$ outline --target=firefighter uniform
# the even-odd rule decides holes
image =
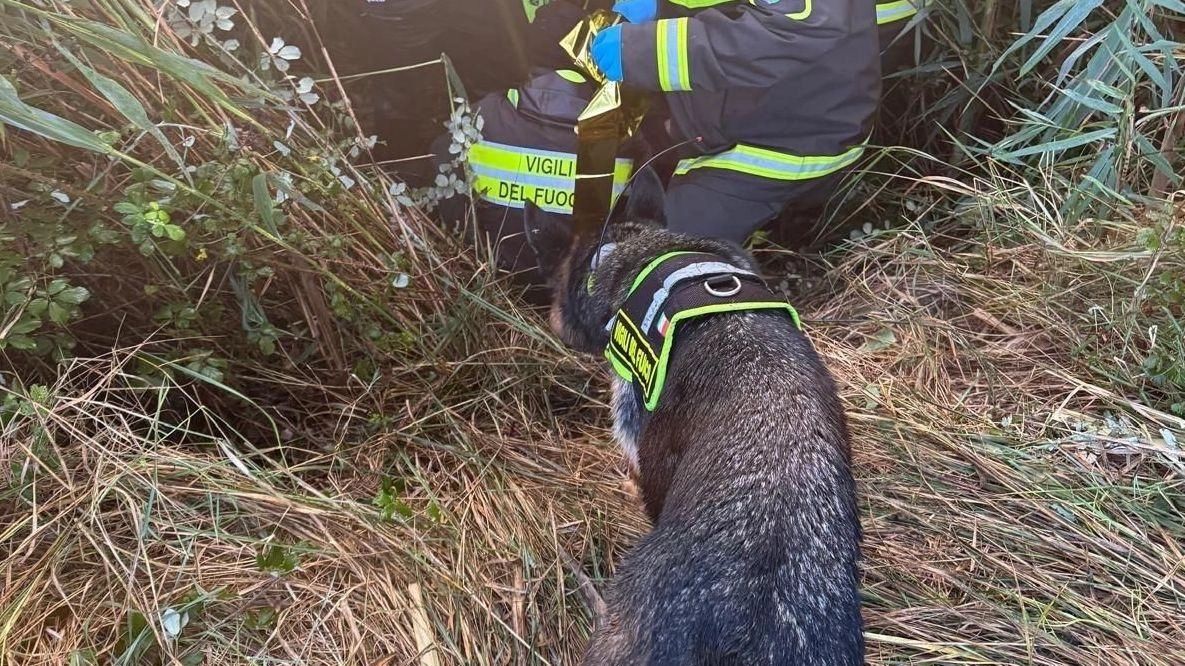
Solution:
[[[489,94],[478,103],[477,110],[483,121],[482,140],[470,148],[467,161],[473,177],[473,195],[478,235],[494,249],[500,268],[513,272],[528,284],[544,284],[544,278],[537,274],[534,254],[526,244],[522,234],[522,210],[528,200],[547,213],[570,216],[573,211],[576,167],[577,136],[574,130],[578,118],[596,91],[596,86],[573,70],[540,70],[534,71],[526,83],[500,94]],[[617,160],[614,172],[614,198],[622,192],[633,168],[633,158],[623,157]],[[453,201],[444,210],[446,219],[453,221],[463,217],[463,202]],[[435,150],[442,162],[447,160],[447,141],[439,141]],[[631,142],[623,150],[626,155],[640,151],[638,142]]]
[[[809,207],[824,204],[850,166],[860,160],[879,103],[881,87],[880,49],[917,9],[910,0],[877,4],[864,0],[658,0],[656,20],[621,25],[621,73],[626,84],[661,93],[670,115],[673,142],[695,140],[696,150],[679,161],[667,188],[666,213],[671,230],[741,242],[788,206]]]

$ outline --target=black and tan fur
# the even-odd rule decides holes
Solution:
[[[583,662],[588,666],[858,666],[864,662],[857,582],[860,531],[849,461],[848,429],[833,381],[813,347],[783,313],[756,312],[719,314],[687,322],[678,333],[661,402],[653,414],[645,411],[633,386],[616,379],[613,394],[615,432],[632,463],[653,528],[622,561],[605,599],[608,615],[600,619]],[[634,276],[652,259],[671,250],[709,251],[742,268],[754,269],[754,260],[734,244],[674,235],[661,228],[662,185],[648,169],[636,178],[621,222],[610,225],[605,240],[617,246],[596,265],[592,293],[585,288],[598,238],[573,238],[565,222],[527,207],[526,232],[545,275],[553,275],[552,327],[567,344],[581,352],[600,355],[606,343],[605,324],[623,301]]]

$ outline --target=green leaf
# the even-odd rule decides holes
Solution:
[[[170,239],[174,241],[180,241],[185,239],[186,235],[184,229],[177,225],[171,224],[162,225],[165,232]]]
[[[28,351],[36,348],[37,344],[35,340],[23,335],[10,335],[6,338],[0,339],[0,348],[8,346],[21,351]]]
[[[274,203],[268,189],[266,174],[260,173],[252,178],[252,188],[255,207],[263,226],[274,235],[278,236]]]
[[[50,302],[48,310],[48,315],[51,321],[56,324],[63,327],[67,325],[71,316],[71,311],[56,302]]]
[[[19,322],[13,325],[9,330],[9,334],[13,336],[21,336],[26,335],[35,331],[41,327],[42,323],[40,319],[40,312],[34,318],[28,319],[23,319]]]
[[[60,293],[55,300],[71,305],[79,305],[89,299],[90,293],[85,287],[78,286],[67,289]]]
[[[15,88],[7,78],[0,76],[0,122],[28,131],[54,141],[103,154],[113,154],[113,150],[91,131],[74,122],[24,103],[19,97]]]
[[[141,207],[130,202],[122,201],[114,204],[113,209],[116,213],[123,215],[135,215],[141,213]]]
[[[260,570],[271,573],[288,573],[295,569],[298,564],[298,556],[290,549],[282,545],[271,544],[263,552],[256,555],[256,563]]]
[[[200,368],[200,374],[215,382],[220,382],[224,381],[224,375],[222,371],[215,366],[208,364],[205,365]]]
[[[439,523],[442,521],[443,515],[443,511],[439,504],[434,500],[432,500],[427,509],[427,516],[432,522]]]
[[[397,499],[392,502],[391,507],[395,513],[405,519],[410,519],[413,517],[414,513],[411,507],[407,503]]]
[[[893,330],[888,328],[884,328],[871,336],[865,343],[862,348],[863,351],[877,351],[885,349],[892,346],[897,342],[895,334]]]
[[[245,616],[245,625],[251,629],[270,629],[276,621],[277,613],[275,609],[270,607],[266,607],[255,611],[248,611]]]

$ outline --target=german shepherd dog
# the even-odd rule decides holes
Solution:
[[[629,460],[653,528],[620,562],[583,662],[588,666],[861,666],[864,649],[858,587],[859,525],[846,421],[833,379],[806,337],[782,310],[718,313],[685,321],[671,352],[661,404],[649,412],[635,384],[616,378],[613,388],[614,433]],[[755,271],[755,261],[735,244],[674,234],[664,230],[663,186],[652,170],[643,169],[634,180],[622,210],[600,240],[575,236],[567,218],[550,215],[528,205],[524,213],[525,234],[552,289],[551,327],[566,344],[580,352],[600,355],[608,344],[607,323],[624,302],[638,273],[656,258],[673,251],[707,252],[738,268]]]

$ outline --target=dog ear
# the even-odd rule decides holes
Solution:
[[[626,191],[627,200],[624,212],[624,219],[633,222],[654,224],[660,226],[665,226],[665,190],[661,180],[653,168],[647,166],[636,174]]]
[[[565,216],[544,211],[530,201],[525,201],[523,213],[524,235],[529,245],[535,253],[541,274],[549,279],[554,276],[570,249],[573,239],[573,233],[569,219]]]

